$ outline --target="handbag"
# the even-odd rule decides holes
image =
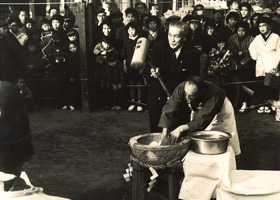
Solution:
[[[276,90],[278,90],[280,85],[280,78],[279,71],[277,71],[274,69],[272,69],[270,73],[265,73],[264,84],[266,86],[268,86]]]

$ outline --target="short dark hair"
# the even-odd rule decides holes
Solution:
[[[242,7],[246,7],[248,9],[249,13],[251,12],[252,8],[251,4],[247,2],[243,2],[239,4],[239,9],[240,11]]]
[[[155,21],[157,25],[158,28],[162,27],[161,26],[161,21],[159,17],[155,16],[149,16],[146,22],[146,26],[148,27],[148,24],[153,21]]]
[[[127,17],[128,14],[132,14],[133,16],[138,17],[138,15],[137,11],[133,8],[128,8],[125,10],[125,14]]]
[[[45,24],[51,25],[51,23],[49,19],[45,18],[44,18],[40,21],[41,27],[44,23]]]
[[[135,29],[136,30],[136,34],[138,34],[140,30],[140,27],[138,23],[136,22],[131,22],[126,25],[126,30],[127,32],[130,27]]]
[[[56,14],[52,16],[54,17],[51,18],[51,21],[56,20],[58,20],[61,24],[62,26],[63,21],[64,21],[62,16],[60,14]]]
[[[157,6],[159,8],[161,7],[157,4],[153,3],[150,4],[150,10],[153,6]]]
[[[258,26],[260,23],[265,23],[271,26],[273,24],[273,20],[271,18],[265,17],[260,16],[257,20],[257,21]]]
[[[135,8],[140,5],[143,5],[146,10],[147,8],[147,7],[145,3],[141,2],[137,2],[135,5]]]
[[[226,16],[226,20],[227,24],[230,18],[234,18],[237,22],[240,20],[239,14],[236,12],[233,11],[229,12]]]
[[[259,13],[254,13],[250,18],[250,24],[253,24],[253,20],[257,15],[258,17],[258,18],[262,15]]]
[[[216,24],[212,21],[207,21],[204,26],[205,31],[208,27],[213,27],[215,29],[216,28]]]
[[[198,76],[194,75],[192,75],[188,77],[186,81],[187,82],[189,82],[191,84],[196,85],[198,89],[197,93],[201,93],[205,92],[207,88],[206,84],[203,79]]]
[[[96,12],[96,16],[101,13],[106,13],[104,8],[99,8]]]
[[[245,29],[247,35],[250,28],[249,24],[245,21],[240,21],[242,22],[238,22],[236,25],[236,33],[238,29],[239,28],[241,27]]]
[[[107,18],[101,23],[101,27],[103,28],[103,25],[107,25],[112,28],[111,29],[115,28],[113,26],[113,25],[112,21]]]
[[[197,8],[200,7],[203,9],[204,9],[204,6],[202,4],[198,4],[194,7],[194,11],[196,11]]]

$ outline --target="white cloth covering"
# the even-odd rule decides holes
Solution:
[[[29,187],[31,188],[18,191],[3,191],[3,186],[1,191],[0,189],[0,199],[3,200],[70,200],[70,199],[53,196],[48,195],[44,193],[43,192],[43,188],[38,187],[34,187],[31,183],[26,173],[25,172],[21,172],[20,178],[24,180],[27,186],[31,186]],[[16,177],[16,176],[3,173],[4,172],[0,172],[0,180],[10,180]]]
[[[235,155],[233,150],[231,146],[229,146],[226,153],[217,155],[205,155],[196,153],[190,150],[185,157],[183,165],[184,172],[185,176],[182,184],[179,196],[180,199],[193,200],[208,200],[216,196],[216,189],[219,185],[223,177],[228,177],[229,171],[236,169]],[[230,181],[225,178],[224,180]]]
[[[234,170],[229,173],[230,183],[227,178],[222,181],[219,188],[217,190],[217,200],[280,200],[280,171],[268,171],[246,170]]]

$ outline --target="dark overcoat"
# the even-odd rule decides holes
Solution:
[[[187,77],[191,75],[199,75],[200,67],[199,56],[200,58],[200,52],[193,47],[184,44],[178,57],[175,61],[172,58],[172,51],[167,40],[163,40],[155,43],[151,55],[151,60],[155,67],[159,67],[160,71],[160,75],[170,92],[171,93],[173,92],[177,85],[186,80]],[[151,116],[161,116],[162,109],[165,104],[167,99],[167,95],[164,90],[157,78],[152,78],[150,85],[149,93],[148,98],[148,111]]]

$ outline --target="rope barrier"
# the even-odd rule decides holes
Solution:
[[[231,85],[240,84],[253,83],[263,83],[263,80],[259,80],[261,81],[248,81],[238,82],[234,82],[226,83],[226,85]]]
[[[146,106],[148,105],[146,104],[141,102],[137,102],[128,100],[126,101],[128,102],[141,105]]]

